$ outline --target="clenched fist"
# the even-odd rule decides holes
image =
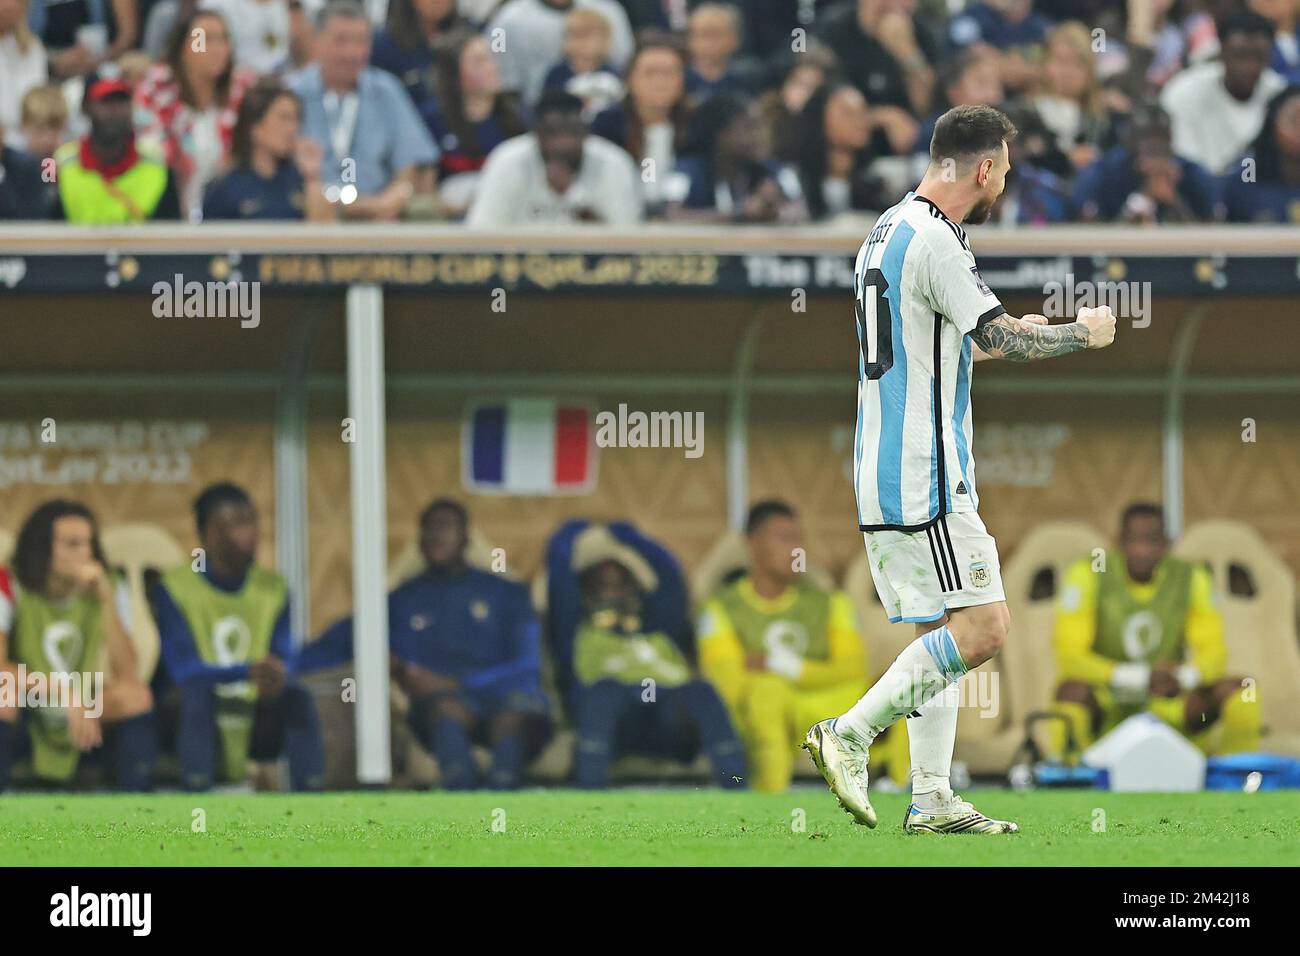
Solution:
[[[1077,321],[1087,330],[1088,336],[1087,348],[1092,349],[1104,348],[1113,342],[1116,328],[1116,319],[1109,305],[1095,308],[1084,308],[1079,311]]]

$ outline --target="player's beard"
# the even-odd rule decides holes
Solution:
[[[985,223],[988,219],[992,209],[998,197],[991,198],[982,200],[970,209],[964,219],[965,224],[977,225]]]

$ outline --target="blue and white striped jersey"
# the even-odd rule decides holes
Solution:
[[[859,250],[854,271],[860,366],[854,460],[859,524],[862,530],[919,530],[946,513],[976,511],[970,393],[972,347],[968,334],[1006,311],[980,277],[964,231],[929,200],[910,192],[900,203],[883,213]]]

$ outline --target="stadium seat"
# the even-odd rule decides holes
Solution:
[[[11,557],[15,538],[14,534],[4,529],[0,529],[0,565],[8,565]]]
[[[1016,748],[1024,741],[1025,719],[1030,713],[1051,709],[1056,681],[1056,667],[1051,645],[1055,595],[1067,566],[1098,548],[1106,548],[1109,555],[1116,555],[1107,536],[1083,522],[1050,522],[1039,525],[1026,535],[1002,567],[1004,588],[1011,613],[1011,626],[1007,645],[1000,655],[1005,730],[986,745],[988,762],[1001,761],[1000,769],[1005,770]],[[959,747],[964,729],[959,729]],[[1045,737],[1039,744],[1046,746]]]
[[[1300,686],[1300,657],[1295,620],[1295,584],[1290,568],[1249,525],[1233,521],[1215,520],[1197,523],[1188,530],[1173,550],[1178,556],[1207,565],[1214,580],[1223,617],[1228,654],[1228,674],[1257,680],[1264,733],[1261,750],[1300,757],[1300,709],[1295,705]]]
[[[124,575],[130,592],[131,620],[127,622],[138,659],[139,676],[146,682],[150,680],[157,666],[160,654],[160,640],[149,602],[147,574],[151,572],[160,573],[189,560],[189,555],[170,533],[156,525],[141,523],[107,526],[101,533],[101,542],[109,564]]]

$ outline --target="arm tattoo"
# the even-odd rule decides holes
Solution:
[[[1088,330],[1077,322],[1057,325],[1022,325],[1010,317],[1002,316],[979,327],[971,333],[971,339],[992,357],[1018,362],[1029,362],[1068,354],[1086,349],[1088,342]]]

